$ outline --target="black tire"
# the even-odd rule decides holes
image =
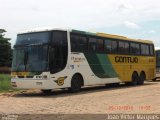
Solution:
[[[52,90],[50,89],[46,90],[41,90],[43,94],[51,94],[52,92]]]
[[[146,76],[144,72],[141,72],[139,79],[137,83],[139,85],[143,85],[144,83],[145,78],[146,80]]]
[[[130,82],[126,82],[126,85],[136,86],[137,85],[139,80],[139,76],[138,76],[137,72],[133,72],[131,80],[132,78],[132,81]]]
[[[72,77],[71,84],[71,86],[70,91],[73,92],[79,92],[81,88],[83,79],[81,76],[82,75],[76,74]]]
[[[152,79],[152,81],[154,82],[158,79],[156,78]]]
[[[120,83],[113,83],[112,86],[115,87],[119,87],[120,85]]]

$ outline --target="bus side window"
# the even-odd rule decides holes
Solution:
[[[146,45],[146,55],[149,55],[149,45]]]
[[[96,48],[97,52],[103,52],[104,51],[103,44],[103,40],[101,39],[97,39],[97,44]]]
[[[111,40],[107,39],[106,41],[105,39],[105,51],[108,53],[110,53],[112,49],[111,46],[112,48],[111,44]]]
[[[87,38],[83,36],[77,35],[72,35],[71,33],[71,51],[74,52],[87,51],[88,47],[87,44]]]
[[[89,51],[96,51],[96,38],[89,38]]]
[[[154,53],[153,45],[150,45],[150,54],[151,56],[155,54]]]
[[[149,45],[145,44],[141,44],[141,54],[144,55],[149,55]]]
[[[144,55],[146,54],[145,44],[144,46],[142,43],[141,48],[141,54]]]
[[[123,54],[129,53],[129,44],[130,43],[126,42],[119,41],[119,50],[118,48],[120,54],[121,53],[125,53]]]
[[[117,42],[116,41],[112,41],[111,44],[112,48],[112,52],[115,53],[117,52]]]
[[[105,48],[105,51],[108,53],[116,53],[117,51],[117,42],[114,40],[106,39],[105,42],[105,46],[104,44]]]
[[[140,53],[140,45],[137,43],[130,43],[130,53],[135,55],[139,55]]]

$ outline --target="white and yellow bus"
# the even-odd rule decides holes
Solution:
[[[14,46],[13,59],[12,64],[11,83],[14,88],[25,89],[39,89],[44,92],[48,92],[54,89],[65,88],[70,88],[70,90],[74,92],[79,91],[82,86],[115,83],[125,83],[135,85],[142,85],[144,82],[144,80],[150,80],[155,78],[155,74],[156,60],[154,49],[154,44],[150,41],[146,40],[132,39],[122,36],[108,34],[102,33],[92,33],[83,31],[62,29],[48,29],[44,30],[39,30],[23,32],[18,34],[16,42]]]

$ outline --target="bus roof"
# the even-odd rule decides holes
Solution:
[[[31,33],[38,32],[49,31],[56,30],[63,31],[67,31],[83,34],[90,35],[104,37],[115,39],[123,40],[130,41],[141,42],[151,44],[152,44],[154,43],[150,40],[135,39],[129,38],[124,36],[112,34],[105,33],[95,32],[91,32],[83,31],[72,29],[68,29],[54,28],[39,28],[37,29],[29,30],[20,32],[19,34],[18,32],[18,36],[20,34]]]
[[[91,35],[103,37],[109,38],[122,40],[131,41],[140,42],[145,43],[152,44],[154,43],[150,40],[149,40],[135,39],[126,37],[124,36],[112,34],[103,33],[97,32],[95,33],[82,31],[74,30],[72,30],[72,31],[77,33]]]
[[[154,43],[150,40],[136,39],[130,38],[123,36],[116,35],[112,34],[100,33],[96,33],[100,36],[116,39],[120,39],[128,41],[133,41],[137,42],[150,43],[151,44],[152,42],[152,44]]]
[[[35,29],[32,29],[19,32],[18,35],[20,34],[24,34],[37,32],[50,31],[54,30],[65,31],[69,30],[70,29],[66,29],[56,28],[39,28]]]

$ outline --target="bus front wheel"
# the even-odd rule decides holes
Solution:
[[[83,83],[83,81],[82,83],[83,79],[81,75],[77,74],[76,74],[72,77],[71,82],[71,86],[70,91],[72,92],[76,92],[80,91],[81,87]]]

